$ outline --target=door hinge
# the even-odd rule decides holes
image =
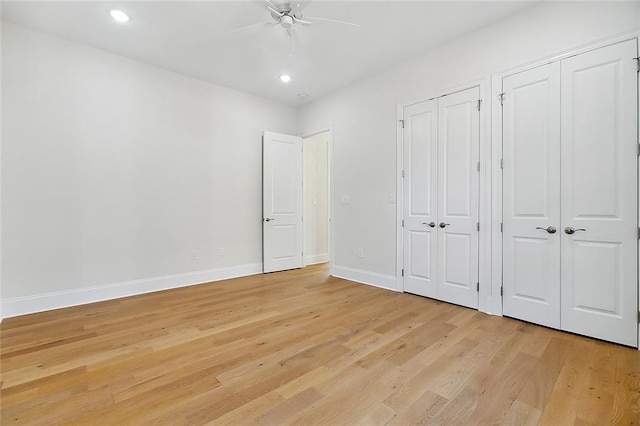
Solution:
[[[503,288],[501,285],[500,291],[500,295],[503,296]]]
[[[404,269],[402,269],[401,272],[401,276],[404,276]]]
[[[640,144],[638,144],[638,156],[640,156]]]
[[[498,95],[498,98],[500,102],[501,106],[502,106],[504,101],[505,95],[505,93],[502,93]]]
[[[502,234],[503,230],[503,224],[501,221],[500,226],[500,231]]]
[[[398,120],[401,124],[401,125],[404,130],[405,124],[405,123],[404,119],[400,119],[402,120]]]
[[[401,174],[402,178],[406,177],[405,176],[405,171],[403,170],[402,169]]]
[[[402,219],[402,225],[400,226],[404,227],[404,219]]]
[[[480,231],[480,224],[481,223],[477,222],[477,231]]]
[[[640,57],[636,57],[632,59],[636,60],[637,64],[637,72],[640,72]]]
[[[638,229],[638,240],[640,240],[640,226]]]
[[[502,159],[500,159],[500,168],[503,169],[504,169],[504,160]]]
[[[478,99],[477,104],[477,110],[479,111],[481,110],[481,106],[482,100],[480,99]]]
[[[477,292],[479,292],[479,281],[477,284]]]
[[[479,173],[480,169],[480,162],[477,162],[477,170]]]

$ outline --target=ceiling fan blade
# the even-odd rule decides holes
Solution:
[[[240,32],[249,30],[255,28],[272,26],[278,23],[274,21],[266,21],[264,22],[256,23],[245,26],[228,31],[224,33],[223,32],[223,36],[226,36]]]
[[[297,18],[295,15],[290,15],[292,18],[296,23],[300,23],[306,25],[312,25],[312,22]]]
[[[281,17],[285,14],[284,13],[279,11],[277,6],[276,6],[269,0],[252,0],[251,2],[255,4],[262,9],[266,10],[270,13]]]
[[[267,4],[267,8],[271,10],[273,12],[277,14],[279,14],[282,12],[279,12],[278,7],[275,5],[269,0],[264,0]]]
[[[354,23],[350,22],[337,20],[324,18],[316,17],[304,17],[307,19],[311,21],[323,21],[341,24],[357,27],[359,27],[362,25]]]
[[[284,12],[280,12],[276,9],[271,7],[266,8],[272,13],[280,17],[284,16],[285,13]]]

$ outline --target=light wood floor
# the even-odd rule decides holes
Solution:
[[[632,425],[640,423],[640,355],[639,351],[426,299],[328,277],[325,265],[318,265],[301,270],[242,278],[8,319],[1,325],[1,424],[205,424],[229,425],[262,424],[378,424],[550,424]]]

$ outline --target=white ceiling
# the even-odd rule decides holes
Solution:
[[[2,15],[3,19],[215,83],[293,105],[309,102],[434,46],[504,18],[531,5],[531,1],[334,1],[313,0],[304,10],[304,16],[328,18],[360,23],[360,28],[319,21],[308,27],[296,25],[297,38],[291,59],[289,40],[280,25],[226,35],[224,33],[239,27],[271,19],[268,12],[260,6],[263,1],[69,1],[2,1]],[[116,23],[108,14],[112,8],[122,9],[132,20],[125,24]],[[294,79],[285,85],[277,78],[283,73],[289,73]],[[306,93],[310,96],[305,100],[298,99],[298,93]],[[283,3],[287,0],[272,0],[273,3]]]

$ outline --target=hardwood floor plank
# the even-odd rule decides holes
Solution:
[[[270,425],[283,424],[288,422],[295,416],[323,398],[323,395],[319,393],[314,387],[309,387],[304,390],[285,400],[278,404],[274,404],[262,414],[256,418],[256,424]],[[284,394],[278,390],[279,395]]]
[[[553,338],[547,343],[545,350],[540,357],[533,374],[536,379],[528,381],[522,391],[517,399],[526,405],[539,409],[544,407],[567,357],[567,354],[570,348],[570,343],[564,340]]]
[[[447,367],[456,365],[456,357],[459,359],[478,345],[476,341],[468,339],[463,339],[454,344],[445,352],[426,366],[416,372],[411,370],[412,377],[402,377],[402,380],[394,384],[393,391],[384,401],[389,406],[399,412],[402,411],[415,402],[417,398],[421,397],[432,383],[440,377],[444,372]]]
[[[501,424],[507,426],[515,425],[528,426],[533,426],[537,425],[541,414],[540,410],[534,407],[528,405],[516,399]]]
[[[611,422],[612,414],[610,410],[614,402],[614,394],[617,363],[616,348],[612,345],[601,342],[596,342],[595,346],[597,350],[592,364],[585,373],[586,377],[585,388],[582,392],[578,403],[577,420],[585,422],[590,422],[594,424],[606,424]]]
[[[633,424],[640,425],[640,360],[638,360],[638,352],[634,349],[622,347],[616,347],[615,350],[617,354],[617,365],[615,381],[614,402],[612,410],[611,424]]]
[[[426,391],[421,395],[412,403],[402,410],[400,415],[399,415],[392,420],[391,424],[400,425],[420,425],[435,424],[434,419],[443,409],[447,405],[448,400],[440,395],[437,394],[430,391]]]
[[[544,425],[573,424],[576,420],[578,408],[578,403],[585,386],[587,372],[590,366],[593,362],[595,342],[590,340],[582,339],[575,339],[573,342],[564,364],[548,399],[542,411],[539,424]]]

